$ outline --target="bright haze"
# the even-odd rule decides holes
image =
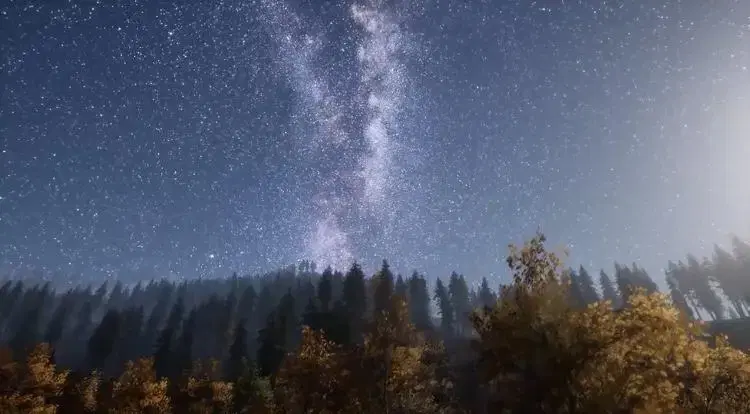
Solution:
[[[569,265],[611,269],[614,261],[639,263],[657,277],[669,259],[678,260],[687,253],[710,254],[713,243],[726,244],[731,233],[747,236],[750,224],[750,1],[489,1],[359,2],[279,0],[16,2],[0,3],[0,264],[5,275],[25,269],[43,269],[65,280],[192,278],[267,271],[305,258],[344,269],[355,259],[372,271],[384,257],[403,274],[417,269],[435,277],[459,270],[470,280],[502,276],[507,243],[522,241],[541,229],[554,245],[570,248]]]

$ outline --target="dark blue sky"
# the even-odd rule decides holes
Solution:
[[[307,257],[344,267],[354,257],[371,269],[385,256],[404,274],[416,267],[435,277],[457,269],[471,279],[503,274],[507,243],[523,241],[541,227],[553,245],[570,247],[569,264],[610,269],[614,261],[638,262],[653,273],[689,252],[709,255],[712,243],[727,243],[729,234],[750,235],[750,69],[750,1],[450,1],[351,3],[288,0],[229,1],[3,2],[0,7],[0,259],[5,273],[21,266],[38,266],[91,279],[110,277],[193,277],[268,270]]]

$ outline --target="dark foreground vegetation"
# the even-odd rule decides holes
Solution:
[[[662,295],[643,269],[617,265],[613,279],[601,272],[598,290],[587,270],[563,270],[557,257],[545,250],[543,236],[538,236],[521,248],[511,248],[507,262],[514,280],[494,291],[485,278],[477,289],[469,288],[463,276],[453,273],[447,281],[437,280],[433,290],[418,272],[406,279],[393,275],[387,263],[369,279],[356,264],[345,274],[326,269],[321,274],[308,262],[266,276],[192,281],[179,284],[155,282],[126,289],[119,285],[57,293],[48,286],[9,281],[0,287],[0,339],[6,346],[0,354],[0,413],[474,413],[750,413],[750,358],[720,336],[710,336],[696,318],[699,313],[715,319],[746,316],[750,289],[750,246],[736,239],[732,254],[717,249],[713,259],[671,264],[667,276],[670,292]],[[742,343],[744,320],[715,322],[713,328],[731,333],[733,343]],[[433,302],[441,318],[431,318]]]

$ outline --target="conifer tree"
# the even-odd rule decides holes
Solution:
[[[496,295],[492,290],[489,285],[487,278],[483,276],[481,283],[478,295],[480,306],[484,308],[489,308],[495,305],[497,299]]]
[[[468,332],[469,328],[469,315],[471,308],[469,298],[469,290],[463,275],[459,275],[454,271],[450,276],[448,288],[452,307],[454,312],[456,334],[460,336]]]
[[[432,323],[430,315],[430,296],[426,280],[415,270],[409,280],[409,312],[413,322],[417,330],[422,331],[430,330],[432,327]]]
[[[602,292],[603,299],[610,301],[611,305],[615,308],[619,308],[621,305],[621,299],[612,281],[609,277],[604,271],[605,270],[600,270],[600,277],[599,279]]]
[[[394,292],[394,276],[387,261],[384,258],[381,269],[376,275],[373,281],[375,284],[374,305],[373,309],[375,318],[388,310],[392,296]]]
[[[282,362],[286,349],[284,328],[279,319],[276,311],[272,311],[268,316],[265,326],[258,332],[258,341],[257,362],[259,371],[262,376],[266,377],[274,374]]]
[[[195,338],[195,333],[197,318],[197,313],[196,309],[192,309],[185,320],[182,323],[182,328],[176,352],[176,368],[181,375],[183,375],[191,371],[193,367],[193,345]]]
[[[437,278],[434,296],[435,301],[436,299],[441,319],[441,331],[446,338],[452,338],[454,331],[454,326],[455,316],[454,311],[448,290],[445,287],[441,279]]]
[[[600,299],[595,287],[594,283],[592,278],[586,269],[580,265],[578,273],[578,284],[585,306],[596,302]]]
[[[234,331],[234,338],[229,349],[229,354],[227,370],[227,378],[231,381],[236,382],[243,372],[244,366],[248,358],[247,333],[244,320],[240,320],[236,325]]]
[[[114,349],[115,343],[118,337],[121,323],[120,313],[114,310],[110,310],[105,315],[100,323],[88,341],[88,355],[89,367],[96,370],[102,370],[108,358]]]
[[[25,357],[27,354],[38,341],[39,331],[39,322],[41,318],[41,303],[25,311],[22,315],[15,332],[10,340],[9,344],[14,354],[21,358]]]
[[[47,326],[44,336],[44,341],[54,348],[63,336],[69,314],[72,308],[72,299],[70,295],[65,295],[61,300]]]
[[[317,296],[323,312],[329,312],[332,299],[332,286],[333,270],[329,265],[323,272],[319,281],[317,289]]]
[[[396,279],[394,291],[395,295],[399,296],[407,300],[409,299],[409,288],[404,278],[399,273]]]
[[[183,317],[184,309],[184,303],[182,298],[180,297],[173,306],[167,319],[166,324],[161,331],[156,342],[153,362],[155,371],[157,378],[169,378],[174,376],[178,371],[174,350],[174,340]]]
[[[367,305],[367,298],[365,280],[364,274],[359,264],[354,262],[344,278],[342,301],[344,308],[349,319],[348,321],[351,337],[351,342],[356,343],[360,341],[363,333],[364,321]]]

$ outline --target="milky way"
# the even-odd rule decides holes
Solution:
[[[728,233],[750,234],[750,201],[744,177],[750,176],[750,126],[745,115],[750,107],[750,2],[684,2],[375,1],[311,2],[296,0],[225,1],[219,2],[5,2],[0,12],[0,274],[21,274],[27,268],[46,269],[59,280],[76,279],[225,276],[234,272],[262,272],[306,258],[341,268],[358,259],[370,272],[386,257],[403,273],[417,268],[433,276],[458,270],[471,279],[501,275],[507,243],[522,241],[540,227],[554,244],[570,247],[570,262],[611,269],[613,261],[637,261],[657,275],[668,260],[710,251],[712,243],[726,243]]]
[[[308,157],[319,157],[328,151],[339,156],[344,155],[357,160],[351,165],[336,159],[333,172],[318,182],[319,189],[313,200],[317,215],[307,236],[305,256],[323,265],[345,268],[358,257],[350,236],[352,223],[347,223],[346,216],[356,215],[355,228],[373,220],[387,229],[391,224],[400,199],[394,189],[400,185],[399,176],[405,173],[394,153],[404,146],[397,141],[400,109],[405,91],[407,72],[401,59],[405,58],[407,35],[382,4],[352,5],[348,11],[356,32],[351,35],[356,39],[343,45],[356,50],[356,63],[352,72],[355,83],[352,94],[336,93],[329,80],[333,75],[326,61],[319,67],[315,60],[329,40],[312,25],[306,26],[300,17],[284,1],[263,1],[262,5],[264,24],[278,49],[278,60],[300,101],[299,116],[311,125],[313,129],[302,128],[295,137]],[[361,112],[353,115],[360,120],[350,131],[344,127],[345,109],[356,107],[363,100]],[[364,140],[364,146],[356,144]]]

